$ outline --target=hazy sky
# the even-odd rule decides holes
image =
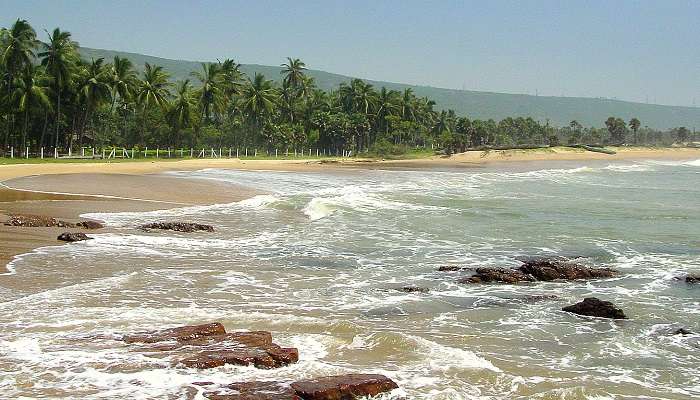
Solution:
[[[633,1],[612,0],[596,1],[544,0],[496,1],[398,1],[360,0],[338,1],[194,1],[164,0],[74,1],[0,0],[0,25],[7,26],[19,17],[26,19],[45,37],[43,30],[58,26],[70,31],[83,46],[135,52],[164,57],[192,60],[213,60],[217,58],[235,58],[238,62],[278,65],[288,56],[301,58],[311,68],[365,78],[442,87],[515,93],[616,98],[651,103],[700,106],[700,1],[663,0]]]

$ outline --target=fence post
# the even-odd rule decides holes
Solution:
[[[156,151],[156,158],[159,158],[159,148],[157,148]]]
[[[278,151],[279,150],[275,149],[275,158],[279,157],[278,156]]]
[[[233,148],[229,147],[228,152],[228,158],[231,158],[232,154],[232,149]]]
[[[104,161],[105,157],[105,150],[103,147],[102,152],[102,158]]]
[[[248,150],[246,146],[245,151],[245,155],[247,158],[248,154]]]
[[[58,149],[56,148],[54,148],[54,158],[57,159],[58,157]]]
[[[14,158],[14,147],[11,147],[11,158]]]
[[[41,156],[40,155],[41,159],[44,159],[44,149],[42,146],[40,150]]]
[[[92,147],[92,157],[95,158],[95,149],[96,148]]]
[[[148,148],[146,145],[144,152],[144,158],[147,158],[147,154]]]
[[[254,156],[257,157],[257,147],[254,151]]]
[[[168,158],[171,158],[171,150],[172,149],[168,148]]]
[[[237,148],[236,153],[236,158],[239,158],[239,148]]]

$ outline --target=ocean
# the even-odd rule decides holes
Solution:
[[[352,169],[312,173],[210,169],[170,173],[183,179],[204,179],[250,187],[264,193],[240,202],[145,212],[85,214],[114,228],[110,233],[92,234],[93,240],[62,246],[41,248],[15,258],[0,282],[0,397],[100,398],[119,399],[203,398],[194,381],[224,383],[252,380],[289,380],[351,372],[383,373],[401,386],[384,399],[691,399],[700,397],[700,288],[673,278],[700,271],[700,160],[682,161],[508,163],[478,168],[402,170]],[[270,370],[231,366],[199,371],[173,367],[169,359],[145,354],[106,337],[140,330],[220,320],[230,330],[270,330],[279,345],[299,347],[300,361],[288,367]],[[516,267],[524,257],[575,257],[586,265],[615,268],[621,272],[619,277],[589,281],[545,282],[514,285],[457,283],[471,271],[438,272],[439,266]],[[589,296],[611,301],[624,310],[629,321],[580,317],[560,310]],[[175,220],[215,225],[215,233],[144,232],[135,228],[142,223]],[[425,288],[427,292],[406,293],[398,289],[405,286]],[[680,326],[696,334],[673,335]]]

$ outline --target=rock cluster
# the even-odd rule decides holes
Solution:
[[[88,240],[90,239],[86,234],[78,232],[64,232],[57,237],[57,240],[68,242],[74,242]]]
[[[204,396],[212,400],[344,400],[350,400],[374,396],[398,388],[397,384],[385,376],[374,374],[347,374],[309,379],[297,381],[290,384],[274,381],[264,381],[238,382],[223,386],[214,391],[206,392]]]
[[[601,278],[606,278],[615,276],[618,272],[609,268],[597,268],[587,267],[579,264],[566,261],[550,259],[535,259],[526,261],[517,269],[491,267],[477,268],[474,275],[460,280],[460,283],[507,283],[512,284],[522,282],[588,279]]]
[[[188,233],[199,231],[214,232],[213,226],[209,225],[195,223],[183,222],[155,222],[155,223],[142,224],[140,228],[144,230],[156,229],[161,230],[169,230]]]
[[[100,229],[104,228],[104,225],[98,222],[89,220],[85,220],[87,221],[82,221],[75,224],[76,227],[92,230],[96,229]]]
[[[31,227],[64,227],[71,228],[75,226],[74,224],[46,216],[26,214],[11,215],[9,220],[4,223],[8,226]]]
[[[589,298],[586,298],[582,301],[573,305],[567,306],[561,309],[564,311],[580,315],[616,319],[628,319],[622,309],[616,307],[612,302],[604,301],[594,297]]]
[[[273,343],[271,333],[263,331],[227,333],[221,323],[212,323],[203,325],[187,326],[129,335],[125,335],[122,340],[128,344],[140,343],[150,345],[147,349],[153,351],[170,352],[176,358],[175,365],[191,368],[204,369],[219,367],[228,364],[250,366],[267,369],[282,367],[298,361],[298,350],[294,348],[285,348]]]
[[[412,286],[402,286],[404,287],[397,288],[397,290],[406,293],[428,293],[429,289],[424,287]]]

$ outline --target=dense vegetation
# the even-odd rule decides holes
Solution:
[[[530,118],[507,118],[500,121],[469,119],[450,110],[437,111],[432,99],[416,96],[410,88],[401,92],[373,86],[357,78],[330,91],[319,90],[302,60],[289,58],[282,66],[281,85],[259,73],[248,77],[232,59],[204,64],[188,78],[175,82],[161,66],[146,63],[139,74],[129,59],[118,57],[108,61],[102,58],[83,60],[70,33],[56,28],[41,42],[28,22],[18,19],[13,25],[0,31],[0,133],[4,150],[11,146],[22,149],[45,147],[78,148],[86,145],[136,147],[254,147],[266,151],[316,148],[385,154],[402,153],[411,148],[433,146],[449,152],[488,146],[503,147],[585,143],[625,143],[668,144],[693,140],[693,134],[686,127],[664,132],[643,128],[636,118],[628,123],[612,116],[605,122],[606,128],[585,128],[575,120],[561,129]]]

